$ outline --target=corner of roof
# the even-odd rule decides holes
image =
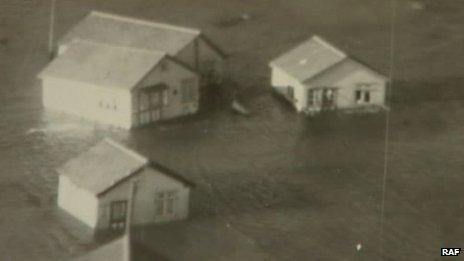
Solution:
[[[311,39],[324,46],[327,48],[331,49],[333,51],[341,57],[346,58],[348,55],[337,47],[335,46],[327,40],[320,36],[316,34],[315,34],[309,39]]]
[[[171,24],[155,22],[150,20],[145,19],[133,18],[133,17],[110,13],[105,12],[96,10],[92,10],[89,15],[98,16],[104,18],[111,19],[138,24],[156,27],[172,30],[193,34],[199,35],[201,33],[198,29],[180,26],[172,25]]]
[[[224,60],[228,58],[228,54],[226,54],[226,52],[212,41],[209,37],[207,37],[204,33],[200,32],[198,35],[199,38],[201,39],[215,51]]]
[[[189,180],[184,177],[170,168],[167,167],[163,165],[158,162],[153,161],[149,161],[148,166],[149,167],[156,170],[161,172],[162,174],[175,180],[181,183],[190,188],[192,188],[196,187],[196,184]]]
[[[139,160],[145,164],[146,164],[150,161],[147,158],[136,152],[135,151],[128,148],[119,143],[108,137],[105,137],[102,142],[105,142],[110,145],[117,149],[118,149],[132,156],[138,160]]]

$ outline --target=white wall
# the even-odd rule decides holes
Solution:
[[[164,59],[163,62],[167,62],[167,70],[163,72],[158,64],[132,91],[132,104],[131,108],[132,114],[132,123],[137,126],[138,120],[137,114],[138,108],[138,91],[143,88],[163,83],[169,86],[168,95],[168,102],[167,106],[163,107],[162,114],[163,119],[168,119],[180,116],[196,113],[199,106],[199,76],[193,72],[174,62],[169,59]],[[185,79],[193,79],[195,82],[193,89],[196,98],[194,101],[186,103],[182,101],[181,81]]]
[[[292,86],[294,89],[294,99],[295,100],[291,101],[294,105],[297,111],[301,111],[306,105],[307,96],[306,93],[306,87],[304,86],[298,81],[281,69],[275,66],[271,66],[271,84],[275,90],[281,94],[288,99],[286,95],[288,86]]]
[[[345,108],[352,108],[365,105],[385,105],[385,99],[386,79],[377,73],[353,60],[349,59],[306,83],[308,88],[325,86],[330,87],[338,87],[337,100],[337,107],[342,109]],[[368,88],[363,88],[363,90],[370,90],[370,103],[361,105],[356,104],[355,97],[355,91],[360,88],[357,85],[361,83],[368,83],[373,85]]]
[[[78,187],[66,176],[60,174],[59,178],[58,193],[58,206],[66,211],[73,216],[80,220],[85,224],[92,228],[95,228],[97,223],[98,209],[98,202],[96,197],[91,193],[83,189]]]
[[[101,123],[108,124],[124,128],[130,128],[131,124],[130,103],[130,92],[125,90],[113,89],[100,87],[78,82],[52,78],[44,78],[42,81],[42,94],[43,104],[45,108],[52,109],[80,116],[87,119]]]
[[[108,223],[110,212],[110,205],[113,200],[128,200],[131,188],[131,181],[136,181],[136,187],[134,199],[133,209],[132,224],[140,225],[158,222],[163,222],[187,218],[189,209],[189,188],[184,186],[183,184],[166,176],[155,170],[149,169],[145,169],[143,172],[136,175],[128,181],[113,189],[100,197],[100,214],[98,220],[98,229],[104,229],[108,228]],[[175,215],[171,217],[157,218],[155,214],[155,193],[159,190],[178,190],[178,196],[174,211]]]

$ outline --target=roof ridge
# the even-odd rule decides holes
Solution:
[[[199,34],[202,32],[201,31],[197,29],[180,26],[173,25],[165,23],[156,22],[145,19],[140,19],[127,16],[110,13],[100,11],[92,10],[89,15],[94,15],[106,18],[108,18],[137,24],[141,24],[156,27],[173,30],[193,34]]]
[[[108,137],[105,137],[103,141],[116,148],[134,157],[134,158],[143,162],[146,164],[149,162],[149,159],[143,156],[135,151],[130,149],[119,143]]]
[[[127,47],[127,46],[114,45],[102,42],[97,42],[86,39],[85,39],[76,38],[72,40],[70,44],[77,43],[82,43],[95,45],[100,46],[110,47],[113,48],[124,49],[132,51],[145,52],[155,54],[159,54],[163,56],[166,56],[167,54],[166,52],[158,50],[154,50],[142,48]]]
[[[316,34],[309,39],[312,39],[316,41],[320,44],[330,49],[340,56],[344,58],[346,58],[348,55],[344,52],[338,48],[322,37]]]

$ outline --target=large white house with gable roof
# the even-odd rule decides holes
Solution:
[[[225,54],[198,30],[94,11],[89,14],[63,37],[58,43],[57,56],[39,75],[42,81],[44,107],[80,116],[87,119],[124,128],[128,128],[162,120],[195,113],[199,109],[200,87],[219,83],[222,78]]]
[[[359,61],[349,56],[319,36],[314,36],[300,45],[270,62],[271,72],[271,84],[275,90],[289,101],[295,108],[299,112],[315,113],[326,110],[343,109],[350,109],[359,110],[384,108],[386,91],[387,78]]]

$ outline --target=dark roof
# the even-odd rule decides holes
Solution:
[[[70,160],[57,170],[60,174],[69,177],[72,182],[78,186],[96,195],[105,191],[117,184],[122,180],[130,176],[148,164],[148,159],[133,151],[121,145],[110,139],[106,138],[95,146],[75,158]]]
[[[313,36],[308,40],[299,45],[288,52],[271,61],[270,65],[278,67],[300,81],[305,81],[326,70],[337,64],[347,58],[347,55],[343,52],[329,43],[325,40],[318,36]]]
[[[50,77],[87,83],[99,86],[126,89],[131,89],[157,64],[162,60],[165,54],[161,52],[111,46],[106,44],[100,44],[87,41],[77,40],[69,44],[67,51],[55,58],[39,75],[39,77]]]

